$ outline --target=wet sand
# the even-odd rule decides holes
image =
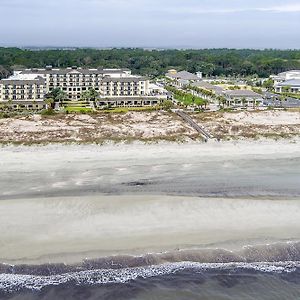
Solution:
[[[245,245],[272,243],[278,241],[295,240],[300,239],[300,202],[296,200],[268,200],[210,199],[182,197],[152,196],[104,196],[98,197],[63,198],[24,200],[9,200],[0,202],[0,261],[12,264],[24,263],[29,264],[53,262],[61,262],[74,263],[86,258],[95,258],[113,255],[128,254],[136,255],[154,252],[169,251],[179,249],[189,249],[206,247],[231,249]]]
[[[299,144],[262,142],[252,143],[239,143],[172,145],[126,145],[98,147],[92,146],[3,147],[0,151],[0,261],[12,264],[37,264],[49,262],[78,262],[85,258],[100,257],[123,254],[139,254],[206,247],[232,249],[246,245],[274,243],[280,241],[296,241],[300,239],[300,198],[299,177],[300,155]]]

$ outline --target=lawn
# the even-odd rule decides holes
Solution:
[[[125,113],[131,111],[152,111],[157,110],[160,108],[157,106],[153,107],[123,107],[113,108],[109,109],[101,110],[101,112],[114,113]]]
[[[70,107],[66,107],[65,110],[68,113],[89,113],[93,111],[93,109],[92,108],[80,107],[76,107],[68,106]]]

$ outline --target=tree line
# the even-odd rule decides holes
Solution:
[[[268,49],[264,50],[244,49],[212,49],[190,50],[163,50],[125,49],[107,49],[103,50],[93,49],[57,50],[30,50],[15,48],[0,48],[0,78],[4,78],[15,69],[27,67],[28,68],[44,67],[47,65],[60,68],[72,66],[76,66],[94,68],[102,67],[107,68],[129,68],[135,73],[147,76],[151,78],[160,76],[167,72],[168,69],[173,68],[180,70],[186,70],[193,73],[199,71],[203,72],[204,76],[251,76],[268,77],[269,75],[293,69],[300,69],[300,50],[284,50]]]

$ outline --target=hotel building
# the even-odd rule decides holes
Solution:
[[[114,107],[119,106],[133,106],[156,105],[162,102],[163,98],[153,93],[149,87],[149,80],[144,77],[132,75],[130,69],[84,69],[75,67],[63,69],[57,69],[49,66],[44,69],[28,69],[15,71],[13,75],[7,79],[0,80],[0,103],[6,102],[10,103],[16,108],[38,109],[46,106],[45,96],[54,89],[58,88],[65,92],[66,96],[66,101],[79,101],[83,92],[92,88],[100,95],[96,101],[98,106],[105,106],[109,105]]]

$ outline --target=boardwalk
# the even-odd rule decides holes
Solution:
[[[206,139],[204,140],[212,139],[213,137],[213,136],[209,134],[206,130],[198,125],[189,115],[184,112],[180,110],[178,110],[174,111],[192,127]]]

